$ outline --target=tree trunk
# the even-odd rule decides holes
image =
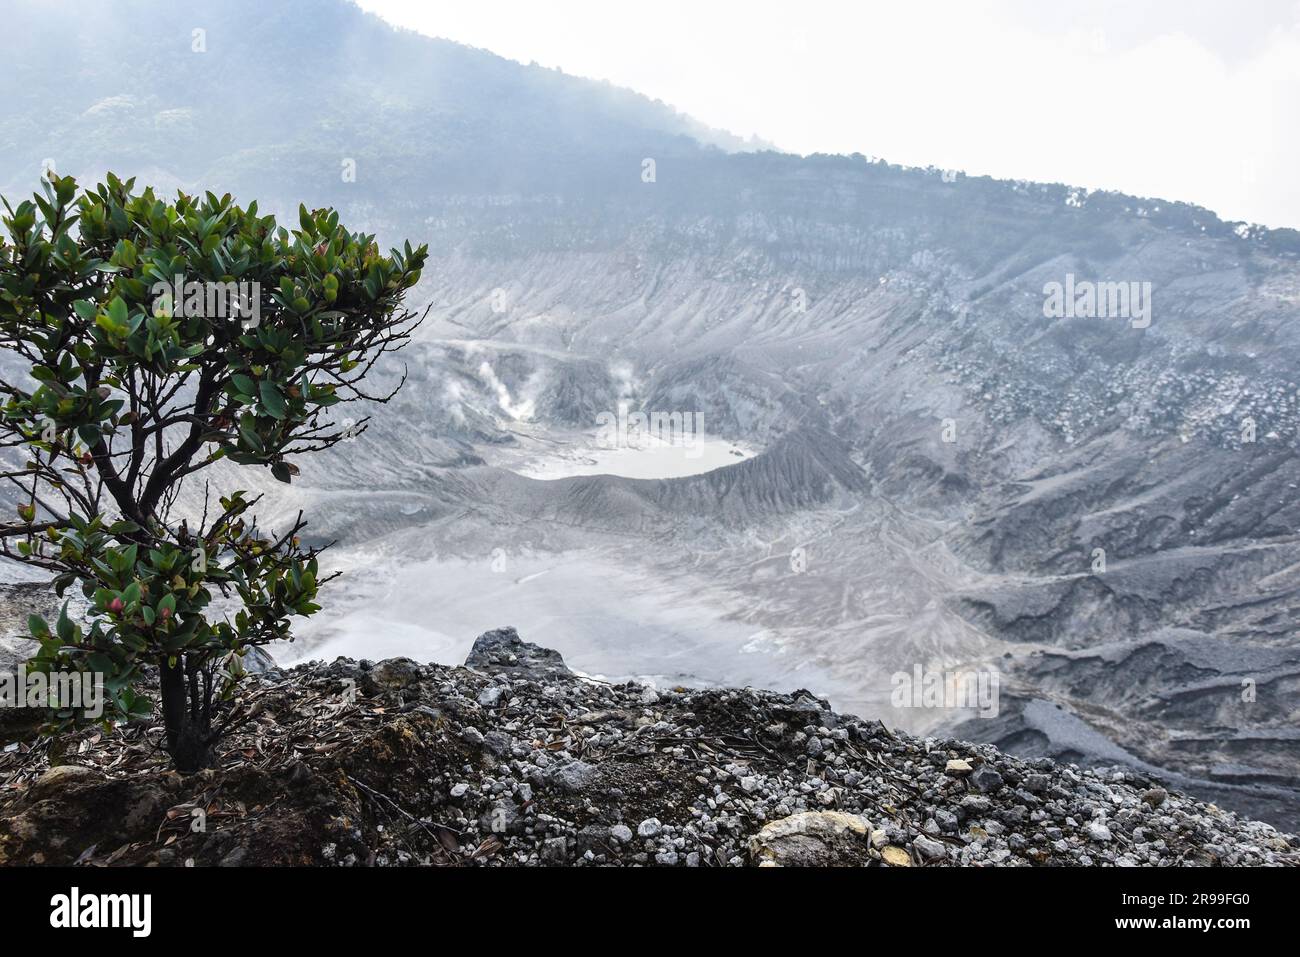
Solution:
[[[204,702],[191,700],[196,689],[188,683],[183,658],[174,667],[164,658],[160,663],[160,681],[163,718],[168,750],[178,771],[182,773],[193,773],[208,767],[213,763],[210,722],[207,718]]]

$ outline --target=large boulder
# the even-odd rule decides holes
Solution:
[[[486,632],[477,638],[465,662],[466,667],[482,672],[540,681],[549,679],[573,677],[573,673],[565,664],[559,652],[522,641],[514,627],[507,627]]]
[[[412,659],[405,657],[399,657],[378,662],[370,671],[370,678],[374,685],[383,690],[390,691],[402,691],[420,683],[423,670],[421,665]]]

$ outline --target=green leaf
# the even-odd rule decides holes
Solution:
[[[121,297],[115,296],[110,302],[108,306],[107,314],[115,326],[126,326],[128,321],[128,307]]]
[[[61,641],[67,643],[72,641],[74,634],[74,627],[67,614],[68,602],[64,601],[56,626],[57,633]]]
[[[284,419],[286,411],[285,401],[278,388],[274,383],[268,380],[263,380],[259,385],[259,393],[263,407],[269,415],[278,420]]]
[[[264,451],[264,446],[256,430],[256,421],[252,413],[246,413],[240,417],[239,432],[241,438],[247,446],[260,456]],[[255,459],[238,458],[232,451],[230,458],[235,461],[249,463],[259,461]]]

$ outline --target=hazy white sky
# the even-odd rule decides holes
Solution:
[[[796,152],[860,152],[898,163],[1110,189],[1201,204],[1229,219],[1300,228],[1300,0],[695,0],[357,0],[395,24],[582,76],[604,79],[665,101],[707,123]]]

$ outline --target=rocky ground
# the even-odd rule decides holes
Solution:
[[[483,634],[460,669],[396,659],[373,664],[344,659],[255,675],[246,694],[249,722],[223,744],[220,767],[187,777],[168,770],[156,725],[90,730],[57,745],[41,737],[9,743],[0,754],[0,864],[264,865],[645,865],[703,867],[754,865],[946,866],[1111,865],[1294,865],[1300,862],[1300,839],[1162,788],[1158,782],[1124,769],[1100,771],[1010,757],[987,745],[910,737],[832,710],[809,692],[784,695],[747,689],[659,691],[636,684],[610,685],[573,675],[557,653],[521,641],[512,628]]]

